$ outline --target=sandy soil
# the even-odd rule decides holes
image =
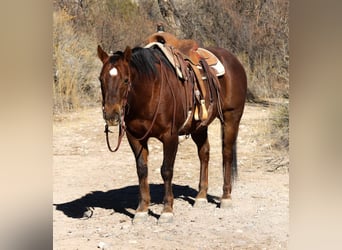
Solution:
[[[288,154],[272,149],[268,133],[269,115],[273,107],[247,104],[241,124],[238,145],[238,156],[239,176],[233,188],[233,206],[228,210],[218,208],[219,197],[222,193],[222,180],[220,130],[219,122],[215,120],[209,129],[211,148],[209,172],[209,202],[201,208],[193,207],[199,176],[199,165],[195,145],[191,139],[183,140],[180,144],[176,161],[173,181],[175,198],[174,207],[174,222],[170,224],[158,224],[157,220],[161,212],[163,191],[160,167],[162,159],[161,144],[155,140],[150,140],[149,177],[152,199],[149,219],[143,224],[131,224],[137,204],[137,179],[134,160],[128,144],[125,138],[117,153],[110,153],[107,149],[103,132],[104,128],[100,107],[73,113],[56,116],[53,126],[53,174],[54,178],[53,195],[53,225],[54,249],[202,249],[287,249],[288,244],[289,210],[289,195]]]

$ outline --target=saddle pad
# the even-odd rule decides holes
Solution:
[[[157,42],[153,42],[148,44],[143,48],[149,48],[155,45],[158,46],[158,47],[163,53],[176,70],[178,76],[182,79],[184,79],[183,75],[182,75],[179,63],[176,61],[174,57],[170,48],[161,43]]]
[[[206,49],[202,48],[198,48],[196,52],[200,55],[201,58],[205,59],[205,60],[209,66],[215,70],[216,74],[216,76],[221,76],[225,74],[225,70],[223,65],[217,57],[213,53]],[[201,66],[196,66],[200,69],[202,69]]]

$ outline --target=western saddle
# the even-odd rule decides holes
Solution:
[[[221,121],[223,120],[221,108],[220,93],[220,85],[217,77],[223,75],[225,72],[224,67],[217,57],[214,54],[207,50],[199,47],[196,41],[188,39],[178,39],[173,35],[164,31],[164,29],[161,25],[157,25],[157,32],[148,37],[145,42],[146,46],[144,47],[151,47],[155,46],[159,48],[174,67],[178,76],[185,81],[191,81],[193,86],[194,103],[189,103],[188,106],[189,110],[187,119],[183,127],[188,127],[191,122],[191,117],[193,116],[195,120],[202,120],[202,125],[206,126],[208,121],[213,119],[212,114],[213,106],[216,102]],[[192,112],[192,108],[194,105],[194,112]],[[207,94],[209,91],[209,97]]]

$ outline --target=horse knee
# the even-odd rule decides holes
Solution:
[[[161,168],[161,174],[164,181],[167,180],[168,180],[172,179],[173,171],[173,167],[168,167],[164,165],[162,165]]]
[[[199,153],[200,153],[200,156],[203,157],[204,160],[209,160],[210,153],[210,149],[209,145],[207,146],[203,146]]]

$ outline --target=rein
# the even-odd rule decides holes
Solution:
[[[147,136],[151,131],[154,124],[155,123],[159,108],[161,101],[161,97],[163,85],[163,80],[162,67],[162,63],[160,59],[161,75],[161,80],[160,89],[159,98],[156,110],[154,114],[154,117],[153,117],[151,125],[147,131],[141,138],[137,139],[138,140],[142,140],[146,138]]]
[[[129,81],[128,86],[128,87],[126,91],[125,96],[123,100],[123,105],[121,117],[119,123],[119,132],[117,145],[115,149],[113,150],[110,145],[108,132],[109,133],[114,133],[108,129],[108,124],[105,125],[105,129],[104,132],[106,135],[106,140],[107,146],[110,152],[116,152],[119,148],[123,137],[126,131],[125,121],[124,121],[126,109],[125,108],[127,103],[128,95],[129,92],[131,88],[131,84]]]
[[[126,130],[124,119],[125,110],[124,108],[119,125],[119,132],[117,145],[115,149],[113,150],[110,145],[108,133],[114,133],[108,129],[108,124],[105,125],[105,129],[106,137],[107,146],[110,152],[115,152],[119,149],[121,142]]]
[[[116,152],[118,150],[121,143],[123,137],[125,133],[125,129],[121,124],[120,122],[119,132],[118,141],[116,148],[113,150],[110,145],[108,133],[112,133],[114,132],[110,131],[107,124],[105,126],[105,131],[104,131],[106,134],[106,138],[107,146],[109,150],[109,151],[114,152]]]
[[[108,149],[112,152],[116,152],[119,148],[123,137],[125,133],[125,132],[129,133],[126,128],[124,119],[125,117],[125,108],[127,103],[128,95],[129,92],[131,88],[131,83],[129,83],[129,86],[126,92],[123,104],[123,110],[119,124],[119,132],[117,145],[115,149],[113,150],[110,145],[109,138],[109,133],[113,132],[109,130],[108,125],[108,124],[105,125],[105,129],[104,132],[106,135],[106,141]],[[145,134],[140,138],[136,139],[139,140],[144,140],[151,131],[156,120],[158,114],[159,108],[161,101],[161,97],[163,86],[163,74],[161,74],[161,80],[159,98],[156,110],[153,117],[152,122],[149,128]],[[161,69],[161,73],[162,71],[162,62],[160,60]]]

